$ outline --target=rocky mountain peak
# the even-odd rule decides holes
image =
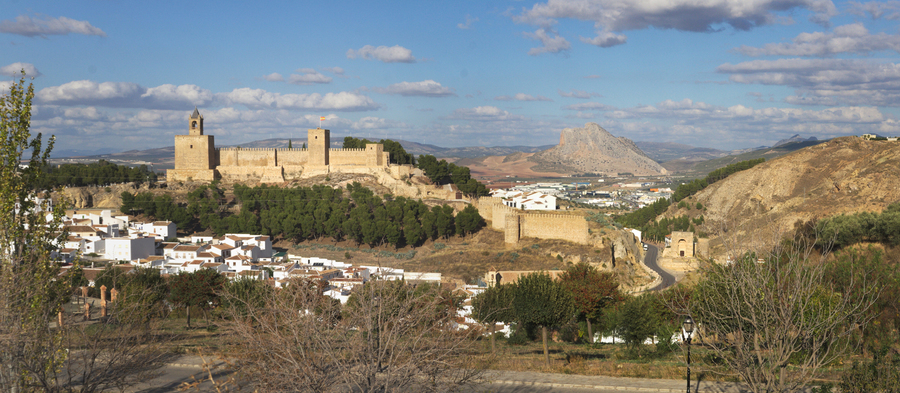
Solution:
[[[580,173],[617,173],[628,172],[638,175],[652,175],[665,174],[666,170],[637,147],[635,143],[629,139],[622,137],[616,137],[595,123],[587,123],[583,128],[565,128],[560,135],[560,144],[550,149],[535,154],[530,160],[536,162],[541,169]]]

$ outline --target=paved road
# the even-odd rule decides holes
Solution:
[[[461,390],[468,393],[574,393],[589,392],[612,393],[663,392],[667,393],[684,392],[686,387],[684,380],[649,379],[542,373],[536,372],[488,371],[484,376],[483,383],[466,387]],[[184,356],[163,368],[161,376],[129,391],[144,393],[160,393],[177,391],[181,383],[204,379],[209,376],[203,371],[199,357]],[[692,391],[723,393],[742,393],[748,391],[737,384],[712,382],[697,382],[695,379],[692,383]],[[234,373],[224,367],[214,371],[214,378],[220,381],[226,380]],[[194,392],[216,392],[215,388],[207,382],[188,391]],[[254,391],[244,382],[244,391]],[[228,391],[241,391],[233,388]]]
[[[644,243],[649,247],[645,255],[644,265],[657,272],[662,277],[662,282],[650,290],[661,290],[669,287],[675,284],[676,281],[674,276],[660,267],[657,262],[658,260],[658,248],[652,244]]]

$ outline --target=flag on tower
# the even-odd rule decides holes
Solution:
[[[320,118],[320,121],[324,121],[325,119],[324,115],[323,117],[322,115]]]

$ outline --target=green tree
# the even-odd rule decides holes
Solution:
[[[478,211],[479,210],[472,205],[467,205],[463,210],[456,215],[455,219],[456,231],[459,235],[464,236],[468,234],[476,232],[484,226],[485,222]]]
[[[621,305],[618,310],[618,323],[617,330],[619,335],[625,342],[632,355],[640,356],[645,341],[651,338],[657,333],[660,322],[660,316],[656,311],[654,304],[656,300],[651,294],[645,294],[638,296],[633,296],[626,299]]]
[[[593,266],[582,262],[571,266],[559,277],[562,285],[572,296],[578,317],[586,319],[589,339],[589,343],[593,343],[593,336],[592,321],[601,321],[606,307],[622,300],[623,296],[618,287],[618,283],[612,273],[606,272],[600,272]]]
[[[201,269],[194,272],[181,272],[175,275],[170,278],[169,286],[170,290],[169,299],[172,303],[186,308],[187,320],[187,325],[190,329],[191,316],[190,311],[192,307],[198,307],[206,313],[206,310],[217,302],[219,293],[223,289],[226,278],[213,269]]]
[[[40,185],[55,138],[50,136],[47,146],[43,149],[43,136],[39,133],[32,136],[30,129],[31,112],[34,90],[32,84],[26,85],[23,77],[11,85],[7,94],[0,96],[0,209],[0,294],[0,361],[0,385],[15,391],[29,389],[30,383],[41,376],[34,372],[55,367],[65,359],[65,353],[55,351],[53,345],[61,339],[60,331],[49,326],[66,300],[71,283],[59,279],[59,267],[51,258],[51,254],[66,237],[61,221],[66,205],[65,200],[56,200],[53,205]]]
[[[472,317],[479,322],[490,326],[489,330],[492,352],[496,354],[495,337],[495,328],[497,323],[502,322],[510,322],[516,319],[513,307],[513,299],[515,295],[516,287],[512,284],[501,284],[489,288],[473,298],[472,303],[473,308]]]
[[[543,347],[545,359],[548,365],[550,365],[548,343],[548,328],[556,326],[573,316],[574,306],[570,293],[557,282],[544,273],[537,272],[518,278],[513,304],[517,320],[522,323],[541,326]]]

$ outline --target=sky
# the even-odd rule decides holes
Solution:
[[[175,134],[188,134],[188,116],[196,106],[204,117],[205,133],[214,135],[219,146],[272,138],[304,138],[308,128],[329,128],[334,136],[401,139],[447,147],[557,144],[562,129],[596,122],[614,135],[637,141],[672,142],[726,150],[767,145],[796,134],[824,138],[872,133],[888,136],[900,135],[900,1],[752,0],[390,1],[147,2],[0,0],[0,89],[6,92],[24,69],[36,92],[31,131],[57,136],[57,148],[130,150],[171,146]]]

